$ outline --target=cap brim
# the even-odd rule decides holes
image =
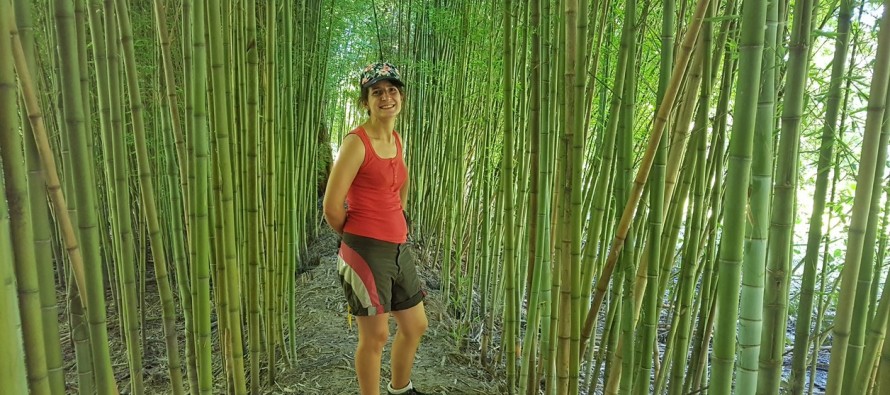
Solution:
[[[402,87],[406,86],[405,85],[402,81],[396,78],[392,77],[388,77],[384,76],[386,77],[381,77],[374,79],[373,79],[362,85],[362,88],[367,88],[377,83],[378,82],[386,80],[390,81],[395,85]]]

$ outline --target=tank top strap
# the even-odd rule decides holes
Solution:
[[[359,127],[355,129],[346,134],[349,135],[355,135],[360,138],[366,148],[370,145],[370,141],[368,135],[367,137],[366,131],[361,127]]]

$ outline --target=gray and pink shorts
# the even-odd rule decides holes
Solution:
[[[352,234],[343,233],[339,251],[338,272],[351,314],[358,316],[370,316],[408,309],[417,305],[424,299],[425,293],[422,289],[421,282],[417,274],[414,257],[410,247],[405,244],[397,244]]]

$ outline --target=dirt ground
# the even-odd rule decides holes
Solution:
[[[296,334],[296,355],[289,361],[282,357],[278,361],[275,385],[264,384],[263,394],[341,394],[346,395],[359,394],[353,363],[354,348],[357,342],[357,330],[354,320],[348,324],[345,302],[336,272],[336,250],[337,238],[326,226],[309,247],[303,271],[297,275],[295,298],[303,310],[297,311]],[[449,315],[441,299],[437,270],[421,246],[416,246],[419,274],[423,280],[428,294],[425,303],[430,325],[417,354],[412,379],[418,389],[428,393],[466,395],[502,393],[503,379],[496,378],[480,365],[477,344],[470,341],[460,348],[454,335],[457,321]],[[145,291],[139,299],[144,301],[143,376],[146,394],[170,394],[159,299],[149,261],[149,268]],[[126,349],[121,334],[119,316],[112,295],[108,292],[107,301],[109,344],[116,381],[121,394],[130,394]],[[76,358],[69,334],[66,312],[60,307],[59,318],[68,393],[77,393]],[[214,394],[226,394],[217,342],[215,315],[212,323],[215,373]],[[385,394],[389,376],[389,341],[384,351],[381,376],[381,393]],[[184,326],[177,299],[177,330],[180,340],[180,355],[184,362]],[[59,289],[58,300],[64,301],[64,290]],[[391,320],[391,334],[396,333],[395,321]]]

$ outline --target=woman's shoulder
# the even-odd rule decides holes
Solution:
[[[341,145],[341,151],[363,152],[365,149],[365,145],[364,140],[361,135],[353,131],[347,134],[343,139]]]

